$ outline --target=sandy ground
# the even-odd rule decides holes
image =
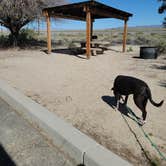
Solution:
[[[123,110],[123,114],[113,109],[114,99],[111,90],[114,78],[120,74],[134,76],[144,80],[151,88],[153,99],[157,102],[161,101],[161,99],[166,99],[166,61],[165,56],[161,56],[156,60],[146,60],[135,58],[139,56],[139,47],[133,46],[132,45],[133,51],[131,52],[122,53],[118,51],[121,47],[113,47],[102,55],[94,56],[89,60],[84,59],[84,56],[75,56],[63,53],[54,53],[48,55],[39,50],[34,51],[16,50],[10,50],[0,51],[0,79],[7,81],[11,85],[45,107],[70,123],[71,123],[80,130],[88,135],[107,148],[131,162],[135,165],[150,165],[150,162],[156,162],[157,165],[166,165],[160,156],[145,137],[141,129],[135,121],[125,115],[129,111],[121,104],[121,110]],[[142,127],[150,137],[154,143],[156,143],[161,152],[166,156],[166,101],[161,108],[154,107],[149,101],[147,108],[148,113],[147,118],[147,123]],[[128,102],[128,106],[137,116],[141,116],[141,112],[135,105],[131,96]]]

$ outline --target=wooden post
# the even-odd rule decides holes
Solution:
[[[91,13],[89,8],[87,6],[86,11],[86,53],[87,59],[89,59],[91,55],[91,49],[90,51],[91,47],[90,49],[91,45]]]
[[[47,27],[47,46],[48,50],[47,53],[50,54],[51,52],[51,34],[50,21],[50,17],[47,11],[46,13]]]
[[[126,46],[127,32],[127,20],[125,20],[124,23],[124,27],[123,40],[123,52],[127,51],[126,50]]]

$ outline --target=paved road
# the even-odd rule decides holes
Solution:
[[[0,166],[76,166],[72,160],[71,160],[50,143],[49,142],[49,141],[40,134],[38,130],[34,129],[30,124],[19,115],[6,103],[2,100],[0,98]]]

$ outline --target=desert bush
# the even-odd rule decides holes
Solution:
[[[165,53],[166,53],[166,41],[165,40],[161,40],[159,41],[154,45],[157,47],[160,54]]]
[[[19,42],[24,41],[35,39],[37,38],[37,34],[34,30],[30,29],[22,29],[20,32],[19,38]]]
[[[127,52],[132,52],[133,50],[134,49],[130,46],[127,50]]]
[[[141,45],[148,44],[149,44],[151,40],[150,41],[150,36],[143,34],[136,34],[135,39],[135,44]]]
[[[119,36],[116,34],[112,36],[114,37],[112,38],[117,38]]]
[[[46,43],[45,40],[38,39],[38,35],[37,32],[33,31],[35,30],[27,29],[22,29],[20,32],[18,39],[18,41],[17,41],[20,48],[27,48],[35,46],[40,46],[38,45],[42,46]],[[0,47],[3,48],[3,47],[6,48],[11,47],[11,40],[10,40],[12,36],[10,35],[12,34],[2,34],[4,35],[0,35]]]
[[[0,46],[2,47],[10,45],[9,44],[9,40],[7,35],[0,35]]]
[[[24,46],[31,43],[34,39],[35,40],[37,41],[37,34],[34,30],[30,29],[22,29],[20,32],[20,33],[17,40],[19,46]],[[13,41],[11,40],[12,36],[11,34],[10,34],[8,38],[9,42]],[[11,42],[10,45],[12,44]]]
[[[157,34],[155,33],[150,33],[151,36],[157,36]]]
[[[141,34],[141,36],[145,34],[143,33],[145,32],[139,31],[137,33],[136,31],[136,36],[140,36]]]
[[[149,35],[148,38],[148,43],[146,44],[145,42],[146,45],[153,46],[157,47],[160,54],[165,53],[166,53],[166,38],[165,37],[158,34],[154,34],[156,35]],[[145,38],[147,37],[146,35]]]
[[[68,46],[69,50],[70,49],[78,47],[76,43],[72,42],[70,42]]]

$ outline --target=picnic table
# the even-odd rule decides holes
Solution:
[[[103,41],[97,40],[97,37],[92,40],[90,45],[91,45],[90,51],[91,49],[91,54],[95,56],[98,54],[103,54],[104,51],[107,50],[108,47],[110,43],[106,41]],[[84,52],[85,50],[86,52],[86,41],[81,40],[83,41],[74,40],[76,41],[72,41],[72,43],[73,43],[78,46],[77,47],[76,49]]]
[[[100,41],[96,40],[92,40],[94,41],[91,41],[91,49],[90,47],[92,55],[103,54],[104,51],[108,49],[107,48],[109,44],[109,42]],[[86,50],[86,42],[82,41],[80,42],[81,46],[81,49]]]

